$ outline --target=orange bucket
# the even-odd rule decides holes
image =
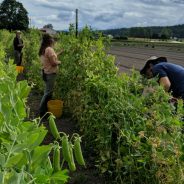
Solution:
[[[50,102],[49,100],[47,104],[48,112],[50,112],[57,118],[61,117],[63,108],[63,101],[61,100],[50,100]]]
[[[23,73],[24,67],[22,66],[16,66],[16,71],[19,73]]]

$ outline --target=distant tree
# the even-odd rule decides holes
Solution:
[[[172,30],[171,30],[168,28],[163,28],[161,31],[161,33],[160,38],[163,39],[169,39],[172,35]]]
[[[151,38],[154,39],[159,39],[160,38],[158,33],[153,33]]]
[[[131,37],[133,37],[144,38],[145,36],[145,28],[143,27],[132,27],[134,28],[130,28],[130,32],[129,33]]]
[[[44,25],[43,28],[46,28],[53,29],[53,25],[51,24],[46,24],[48,25]]]
[[[145,37],[148,38],[152,38],[153,33],[151,28],[147,27],[149,28],[145,28]]]
[[[171,37],[184,38],[184,24],[180,25],[170,26],[153,26],[149,27],[125,28],[116,29],[102,30],[103,33],[107,35],[112,34],[114,37],[118,35],[120,36],[135,37],[142,37],[153,38],[158,39],[162,37],[167,38],[167,39]]]
[[[28,14],[27,10],[23,7],[22,3],[18,2],[15,0],[4,0],[0,5],[0,29],[17,30],[25,30],[28,28],[29,22]]]
[[[74,35],[75,33],[75,28],[74,24],[70,24],[69,27],[69,34]]]

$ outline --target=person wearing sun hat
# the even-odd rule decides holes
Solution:
[[[15,65],[20,66],[22,63],[22,48],[24,47],[22,38],[21,37],[21,32],[22,31],[18,30],[16,31],[16,35],[13,41],[14,51],[14,64],[17,64]]]
[[[143,68],[140,70],[140,74],[144,76],[149,79],[154,77],[158,76],[158,81],[161,86],[163,86],[164,90],[167,92],[171,92],[172,96],[176,98],[182,98],[184,101],[184,69],[182,66],[167,62],[167,58],[166,57],[162,57],[152,56],[151,57],[147,59],[145,64]]]

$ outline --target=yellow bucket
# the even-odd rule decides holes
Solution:
[[[24,67],[22,66],[16,66],[16,71],[19,73],[23,73]]]
[[[50,100],[50,102],[49,100],[47,104],[48,112],[50,112],[57,118],[61,117],[63,108],[63,101],[61,100]]]

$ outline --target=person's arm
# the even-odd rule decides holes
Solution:
[[[52,66],[56,66],[57,65],[62,63],[56,59],[58,58],[54,55],[53,55],[49,57],[49,60]]]
[[[64,49],[62,49],[57,53],[56,54],[57,56],[61,55],[64,51]]]
[[[16,46],[20,47],[23,47],[23,44],[21,43]]]
[[[166,76],[167,77],[162,77],[159,79],[159,83],[162,87],[163,86],[164,89],[167,93],[169,91],[171,84],[171,83],[168,77]]]
[[[159,84],[163,87],[166,92],[168,92],[171,86],[171,83],[167,75],[167,71],[165,67],[161,65],[155,65],[152,70],[153,72],[153,76],[158,76],[159,78],[158,83],[159,81]]]
[[[23,40],[21,38],[19,43],[18,46],[19,47],[23,48],[24,44],[23,46]],[[20,42],[21,42],[21,43],[20,44]]]

